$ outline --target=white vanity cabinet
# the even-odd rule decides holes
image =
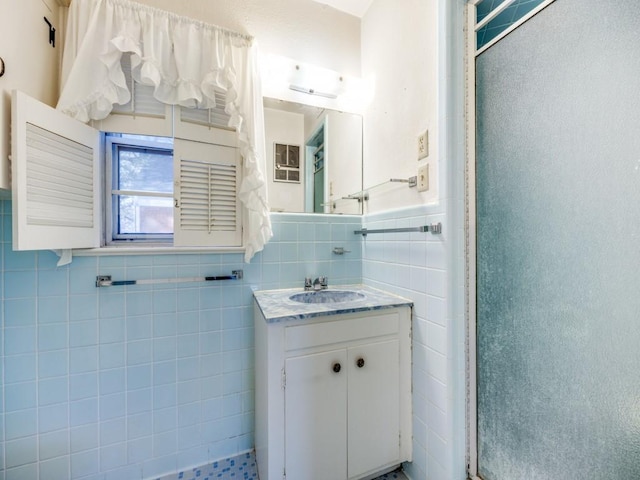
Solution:
[[[340,480],[369,478],[411,459],[411,406],[410,367],[411,357],[410,328],[410,306],[268,323],[257,306],[255,310],[256,357],[256,450],[260,479],[265,480],[283,479],[308,480],[328,479]]]

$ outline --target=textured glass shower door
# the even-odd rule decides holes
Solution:
[[[477,58],[477,312],[478,474],[485,480],[570,479],[623,480],[640,478],[640,3],[636,0],[558,0]]]

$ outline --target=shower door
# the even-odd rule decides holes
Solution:
[[[476,58],[477,91],[476,198],[477,218],[477,383],[478,475],[485,480],[569,480],[574,479],[623,480],[640,478],[640,2],[636,0],[558,0]]]

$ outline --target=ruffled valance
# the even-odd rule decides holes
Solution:
[[[246,248],[245,261],[249,261],[256,252],[260,251],[272,235],[265,180],[266,162],[262,99],[256,48],[252,38],[211,25],[125,0],[73,0],[69,10],[62,68],[62,90],[57,109],[83,122],[102,119],[109,115],[114,104],[126,104],[131,97],[120,62],[123,53],[130,52],[134,80],[154,88],[154,97],[160,102],[188,107],[211,108],[215,106],[215,90],[226,92],[225,112],[230,115],[229,126],[236,128],[244,166],[239,198],[248,211],[244,223],[243,242]]]

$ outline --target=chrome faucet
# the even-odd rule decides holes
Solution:
[[[304,288],[305,291],[316,291],[326,289],[328,288],[328,278],[325,276],[321,276],[312,281],[310,277],[305,277]]]

